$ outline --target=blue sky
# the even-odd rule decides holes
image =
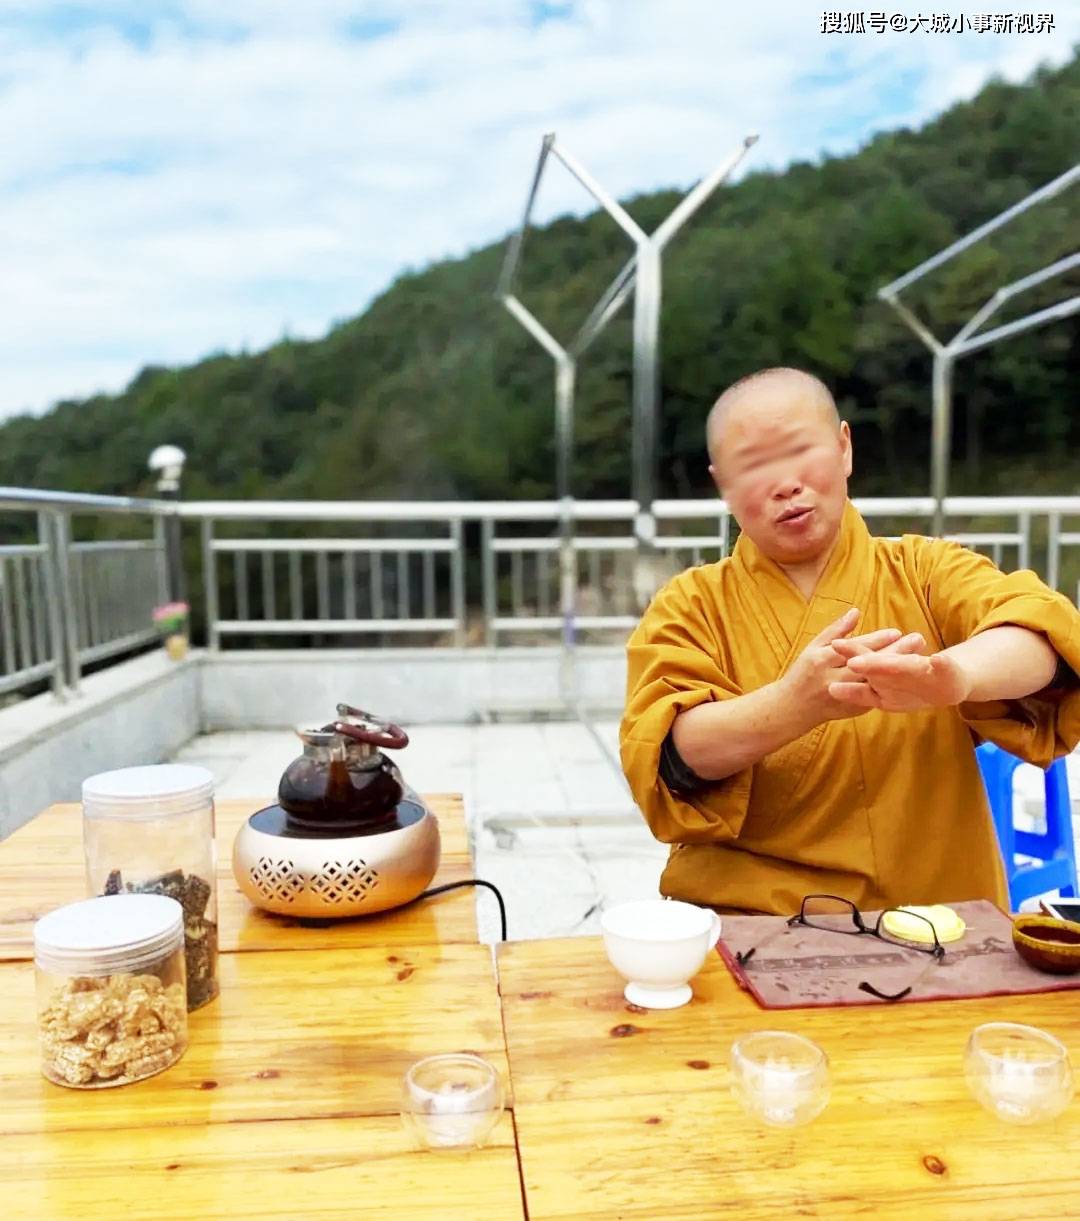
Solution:
[[[43,409],[54,400],[121,388],[144,364],[183,364],[215,350],[256,350],[287,334],[313,337],[358,311],[402,271],[497,240],[516,225],[541,137],[549,129],[616,195],[690,183],[728,156],[746,133],[761,134],[744,168],[780,167],[795,159],[853,150],[877,130],[921,121],[975,92],[992,72],[1020,80],[1040,62],[1061,63],[1080,38],[1080,8],[1061,4],[1050,34],[821,34],[821,11],[800,0],[738,6],[707,0],[255,0],[0,1],[0,234],[4,243],[5,292],[0,297],[0,415]],[[546,176],[538,217],[589,207],[581,188],[555,169]],[[986,1],[957,13],[1019,11]]]

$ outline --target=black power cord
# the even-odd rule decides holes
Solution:
[[[499,907],[501,926],[501,941],[507,941],[507,920],[505,903],[499,889],[493,884],[483,879],[467,879],[443,884],[429,889],[418,895],[416,901],[462,887],[482,887],[491,891],[496,897]]]

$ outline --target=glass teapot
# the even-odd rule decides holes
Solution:
[[[408,745],[408,736],[400,727],[345,704],[337,704],[338,719],[319,728],[299,728],[297,732],[304,744],[304,752],[287,767],[279,782],[278,801],[285,814],[288,829],[298,833],[368,833],[393,824],[406,787],[398,767],[379,749],[400,749]]]

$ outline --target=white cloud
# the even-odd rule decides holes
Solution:
[[[692,181],[727,156],[748,130],[762,133],[748,168],[852,149],[876,129],[920,121],[974,90],[994,71],[1018,80],[1041,61],[1063,62],[1080,33],[1080,20],[1059,12],[1053,35],[820,35],[820,13],[799,0],[738,7],[702,0],[576,0],[565,17],[534,24],[528,2],[294,0],[164,0],[158,7],[121,0],[56,4],[40,0],[29,20],[26,6],[0,3],[0,125],[6,133],[0,188],[5,284],[0,316],[0,415],[122,385],[145,363],[186,362],[215,349],[263,346],[283,333],[319,335],[332,320],[357,312],[399,270],[493,241],[516,225],[542,133],[551,129],[617,195]],[[552,167],[539,216],[589,206],[579,186]],[[1013,10],[983,0],[978,11]]]

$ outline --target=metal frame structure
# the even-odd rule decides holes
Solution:
[[[633,329],[633,437],[632,496],[639,506],[634,528],[640,550],[650,546],[656,534],[652,509],[656,488],[656,448],[659,387],[659,332],[663,250],[674,235],[734,170],[758,138],[751,134],[730,158],[692,188],[652,234],[646,234],[618,202],[565,147],[559,144],[555,132],[544,135],[520,226],[508,245],[496,295],[508,311],[555,361],[556,496],[562,508],[560,523],[560,607],[563,623],[564,661],[560,681],[564,698],[572,699],[573,678],[571,656],[575,636],[576,562],[573,540],[570,476],[577,362],[618,312],[632,290],[635,294]],[[516,282],[532,212],[548,160],[553,154],[631,239],[635,249],[567,346],[560,344],[515,294]],[[646,582],[636,578],[640,602]]]
[[[889,305],[933,353],[931,491],[935,504],[933,527],[935,534],[943,535],[952,431],[952,389],[953,367],[957,359],[1008,337],[1080,312],[1080,295],[1077,295],[981,334],[976,333],[1004,303],[1020,293],[1080,265],[1080,252],[1064,257],[1038,271],[999,288],[945,344],[898,297],[903,290],[1037,204],[1062,192],[1080,179],[1080,163],[878,291],[878,297]]]

